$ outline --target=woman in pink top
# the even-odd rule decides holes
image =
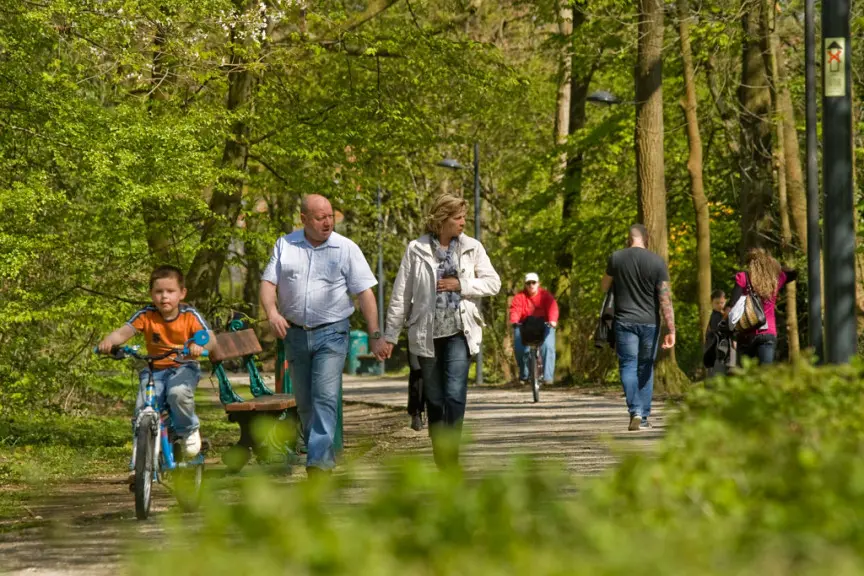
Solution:
[[[747,295],[751,289],[761,300],[767,322],[757,329],[738,334],[737,339],[738,357],[745,356],[758,359],[761,365],[773,363],[777,340],[776,313],[776,303],[780,290],[788,283],[797,279],[797,271],[782,268],[779,262],[764,249],[754,248],[749,251],[746,257],[746,271],[738,272],[735,277],[735,285],[728,306],[732,307],[742,295]]]

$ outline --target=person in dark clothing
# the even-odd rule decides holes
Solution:
[[[411,428],[416,431],[422,430],[424,423],[424,409],[423,386],[422,371],[417,356],[409,352],[409,391],[407,411],[411,417]]]
[[[660,339],[660,320],[662,315],[667,330],[662,347],[667,350],[675,345],[675,327],[668,270],[664,259],[648,250],[648,232],[642,224],[630,226],[627,248],[613,253],[608,262],[606,272],[601,282],[602,291],[607,292],[612,286],[615,304],[614,323],[616,350],[619,360],[619,370],[630,416],[628,429],[634,431],[650,428],[649,419],[653,390],[654,366]]]
[[[765,324],[758,328],[737,335],[737,347],[738,355],[758,359],[760,364],[765,365],[773,363],[777,342],[776,311],[776,303],[780,292],[785,285],[797,279],[797,271],[783,268],[779,262],[766,250],[761,248],[754,248],[749,251],[746,258],[746,270],[736,273],[735,284],[728,307],[734,306],[738,299],[749,294],[750,288],[761,300],[765,316]]]
[[[724,290],[716,289],[711,293],[712,311],[706,331],[705,341],[706,349],[710,346],[717,346],[720,340],[720,335],[729,339],[728,330],[725,324],[721,327],[721,325],[726,317],[725,312],[727,299]],[[712,365],[707,366],[708,370],[707,376],[710,377],[715,375],[726,374],[729,365],[734,365],[734,348],[727,346],[729,348],[726,355],[716,353],[713,355],[714,361]],[[722,335],[717,332],[722,329],[727,331],[727,334]],[[730,344],[727,340],[726,345]]]

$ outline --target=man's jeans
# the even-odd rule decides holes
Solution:
[[[554,379],[556,355],[555,340],[555,329],[548,326],[546,328],[546,334],[540,350],[543,364],[543,381],[550,384]],[[529,380],[528,367],[528,349],[523,345],[521,335],[520,327],[516,326],[514,330],[514,349],[519,369],[520,380]]]
[[[348,349],[349,321],[346,319],[316,330],[306,330],[293,326],[288,329],[285,340],[287,358],[303,434],[307,449],[307,466],[328,470],[335,466],[334,442],[336,433],[339,396],[342,384],[342,374]]]
[[[180,436],[185,437],[199,428],[199,420],[195,412],[194,393],[200,378],[200,366],[196,362],[183,364],[170,368],[155,370],[153,374],[155,398],[158,406],[165,406],[166,400],[171,414],[171,419],[175,432]],[[146,398],[146,388],[149,378],[149,369],[144,369],[139,374],[139,389],[136,401],[133,429],[139,412],[145,407]]]
[[[616,350],[619,360],[619,370],[629,412],[631,416],[641,416],[644,422],[650,414],[653,391],[654,369],[658,346],[659,329],[657,325],[623,323],[616,321],[614,325],[615,329]]]
[[[432,440],[434,457],[437,465],[443,467],[457,463],[459,451],[458,447],[465,410],[467,394],[467,382],[470,358],[467,342],[464,336],[460,333],[455,335],[434,340],[435,358],[418,357],[422,373],[429,431]]]

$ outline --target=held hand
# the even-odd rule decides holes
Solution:
[[[289,325],[287,320],[279,313],[274,313],[269,317],[269,321],[271,332],[279,338],[285,338]]]
[[[189,352],[188,356],[194,358],[199,356],[203,353],[204,349],[199,345],[194,343],[190,343],[188,347]]]
[[[454,277],[447,277],[439,280],[437,284],[437,292],[450,291],[457,292],[461,291],[461,285],[459,279]]]
[[[113,344],[107,337],[99,343],[97,347],[98,351],[102,354],[106,354],[106,355],[111,353],[111,349],[113,346]]]
[[[381,338],[371,340],[371,348],[372,353],[379,362],[389,357],[389,355],[387,347],[387,343]]]
[[[662,349],[670,349],[674,347],[676,340],[675,333],[667,333],[664,338],[664,341],[662,345]]]

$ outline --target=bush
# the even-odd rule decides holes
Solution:
[[[668,434],[654,455],[627,457],[606,477],[583,481],[521,461],[509,471],[469,481],[457,475],[440,475],[412,460],[395,464],[392,473],[358,504],[346,505],[345,500],[358,500],[357,489],[346,484],[279,486],[256,477],[243,484],[239,500],[231,505],[214,496],[206,507],[201,528],[179,522],[177,550],[136,563],[133,572],[152,572],[154,563],[168,574],[288,573],[313,574],[709,574],[858,574],[864,569],[864,445],[861,432],[864,427],[860,367],[822,368],[800,365],[753,372],[710,382],[710,387],[694,389],[671,421]]]

